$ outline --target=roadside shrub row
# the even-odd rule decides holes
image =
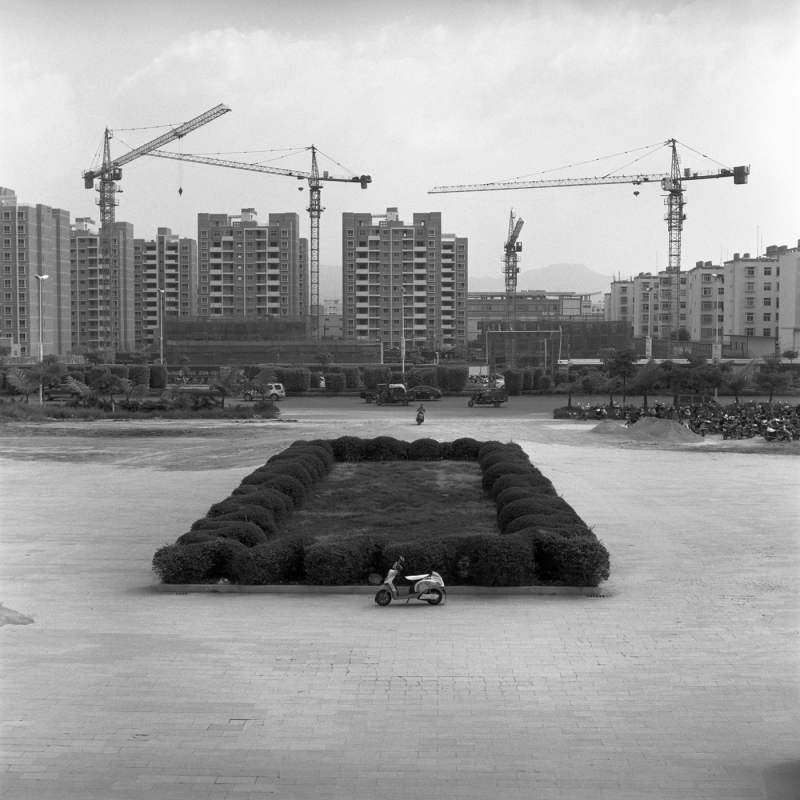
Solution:
[[[437,570],[448,585],[518,586],[545,583],[593,587],[609,577],[609,553],[568,502],[558,496],[550,480],[532,465],[520,445],[463,438],[448,443],[424,438],[410,443],[386,436],[366,439],[344,435],[334,440],[297,441],[246,477],[228,498],[211,506],[206,516],[192,524],[191,530],[155,553],[153,568],[165,583],[205,583],[223,580],[242,584],[305,583],[317,585],[365,584],[372,573],[384,574],[401,553],[409,573]],[[418,460],[473,460],[481,467],[483,492],[496,504],[498,531],[474,536],[444,536],[398,544],[383,536],[356,536],[342,541],[322,542],[303,536],[279,536],[293,512],[302,506],[309,491],[330,472],[336,462]]]

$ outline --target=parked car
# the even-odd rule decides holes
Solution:
[[[246,388],[242,394],[242,398],[246,401],[252,401],[258,395],[274,402],[286,397],[286,393],[284,385],[280,383],[269,383],[260,388],[253,386]]]
[[[420,385],[409,389],[409,393],[412,394],[414,399],[428,399],[437,400],[442,397],[442,393],[438,388],[427,385]]]
[[[52,386],[43,388],[42,393],[43,400],[47,401],[62,400],[66,399],[75,401],[80,400],[81,396],[79,392],[74,391],[68,383],[62,383],[56,386]]]

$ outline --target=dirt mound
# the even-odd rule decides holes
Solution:
[[[681,424],[673,420],[645,417],[637,422],[628,429],[628,438],[637,441],[664,442],[690,442],[697,441],[700,437]]]
[[[603,420],[590,430],[591,433],[613,436],[616,438],[629,438],[629,431],[625,424],[617,420]]]
[[[604,420],[591,429],[592,433],[601,434],[620,439],[647,442],[660,442],[673,443],[696,442],[699,437],[681,424],[672,420],[645,417],[629,427],[616,420]]]

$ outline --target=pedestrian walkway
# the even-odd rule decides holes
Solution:
[[[377,606],[364,595],[162,594],[149,590],[151,553],[237,483],[250,467],[188,472],[124,467],[136,445],[127,442],[118,464],[85,464],[0,460],[4,497],[16,498],[3,508],[2,604],[35,622],[0,627],[2,654],[2,800],[123,800],[148,797],[173,800],[374,800],[379,797],[532,798],[539,800],[660,800],[667,798],[752,798],[794,800],[800,795],[800,716],[798,712],[798,459],[783,456],[548,444],[518,437],[534,461],[594,529],[612,553],[612,578],[592,596],[451,596],[445,606]]]

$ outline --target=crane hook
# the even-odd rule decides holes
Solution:
[[[633,195],[638,197],[639,193],[639,191],[634,191]]]
[[[182,196],[183,191],[182,187],[178,189],[179,196]]]

